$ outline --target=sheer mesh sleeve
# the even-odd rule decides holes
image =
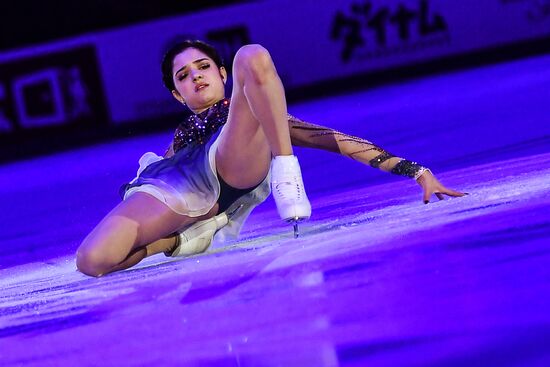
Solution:
[[[293,145],[298,146],[321,149],[341,154],[380,170],[403,176],[417,179],[427,169],[419,164],[396,156],[367,140],[340,132],[329,128],[305,122],[289,114],[288,117],[291,140]]]

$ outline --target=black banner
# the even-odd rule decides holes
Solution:
[[[78,140],[86,139],[87,134],[94,134],[108,125],[108,115],[94,46],[83,46],[74,49],[15,60],[0,65],[0,140],[1,144],[0,151],[2,160],[25,157],[32,151],[50,151],[69,139]]]

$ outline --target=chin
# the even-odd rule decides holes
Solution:
[[[222,94],[209,94],[207,97],[206,95],[204,100],[207,101],[212,104],[215,103],[220,100],[224,98],[224,95]]]

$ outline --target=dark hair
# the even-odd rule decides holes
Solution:
[[[170,47],[169,47],[162,60],[161,67],[163,83],[169,91],[175,90],[172,72],[173,72],[173,61],[176,56],[188,48],[194,48],[199,50],[205,54],[214,61],[218,68],[224,66],[222,59],[214,47],[200,40],[186,40],[177,42]]]

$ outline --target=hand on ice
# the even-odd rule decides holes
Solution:
[[[423,200],[425,204],[429,203],[431,195],[434,193],[439,200],[444,200],[444,194],[453,197],[460,197],[468,194],[466,193],[460,192],[449,189],[442,185],[432,173],[428,170],[421,175],[417,180],[418,184],[422,186],[423,192]]]

